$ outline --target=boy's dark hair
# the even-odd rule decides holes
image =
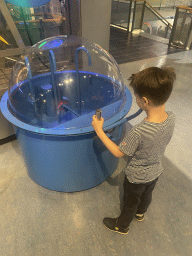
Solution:
[[[173,87],[173,83],[176,78],[175,70],[173,68],[167,67],[157,68],[159,67],[149,67],[137,73],[132,75],[128,80],[131,80],[130,85],[133,89],[135,93],[139,95],[140,98],[145,97],[148,99],[150,99],[155,106],[160,106],[164,104],[167,101],[171,94]]]

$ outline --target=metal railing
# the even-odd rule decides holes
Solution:
[[[155,16],[158,16],[156,17],[162,20],[162,21],[165,25],[170,27],[171,29],[172,27],[172,25],[166,20],[168,19],[165,19],[157,10],[156,12],[156,8],[155,10],[147,1],[146,3],[146,7],[149,9],[151,9],[149,10],[153,12]]]
[[[140,29],[149,34],[165,38],[169,38],[171,33],[172,25],[156,10],[146,1],[142,2],[135,2],[135,18],[133,21],[132,28],[131,32],[135,29]]]
[[[158,7],[159,11],[160,9],[169,8],[176,8],[176,6],[183,5],[183,4],[188,5],[190,5],[192,3],[191,0],[148,0],[148,3],[152,5],[154,7],[152,8],[157,7]]]
[[[162,16],[153,6],[146,1],[134,1],[130,0],[132,1],[112,1],[112,9],[111,24],[112,26],[116,26],[128,32],[126,33],[132,32],[136,29],[140,29],[146,32],[147,33],[157,36],[165,38],[169,38],[171,33],[172,25],[169,21]],[[173,18],[172,21],[173,23]]]

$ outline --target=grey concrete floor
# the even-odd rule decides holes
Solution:
[[[153,200],[143,222],[133,221],[130,226],[130,230],[127,235],[123,235],[109,231],[104,227],[102,222],[104,217],[117,217],[121,212],[123,192],[122,185],[124,177],[123,168],[125,167],[127,158],[121,158],[117,169],[109,179],[96,187],[82,192],[70,193],[55,192],[44,188],[38,185],[28,177],[23,159],[17,141],[0,146],[0,207],[1,211],[0,218],[1,237],[0,242],[0,256],[67,256],[71,255],[84,256],[112,255],[125,256],[192,256],[192,250],[192,155],[191,151],[192,139],[191,133],[192,129],[192,51],[190,51],[120,65],[120,69],[128,86],[127,78],[133,73],[150,66],[159,66],[163,64],[174,67],[178,76],[171,96],[166,105],[166,109],[174,112],[177,118],[174,135],[166,150],[163,160],[164,172],[160,177],[153,195]],[[140,116],[129,122],[128,127],[139,122],[146,116],[144,112]],[[133,94],[133,103],[129,114],[135,113],[138,109]]]

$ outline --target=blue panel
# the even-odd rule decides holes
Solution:
[[[35,7],[44,5],[51,1],[52,0],[5,0],[8,2],[15,5],[23,7]]]

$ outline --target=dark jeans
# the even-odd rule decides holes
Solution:
[[[142,184],[138,184],[130,183],[126,177],[125,175],[124,186],[124,192],[123,201],[124,205],[123,206],[123,210],[118,218],[118,223],[123,227],[128,227],[133,219],[136,213],[139,214],[144,214],[147,210],[151,202],[152,198],[152,192],[155,186],[158,179],[158,178],[148,183]]]

